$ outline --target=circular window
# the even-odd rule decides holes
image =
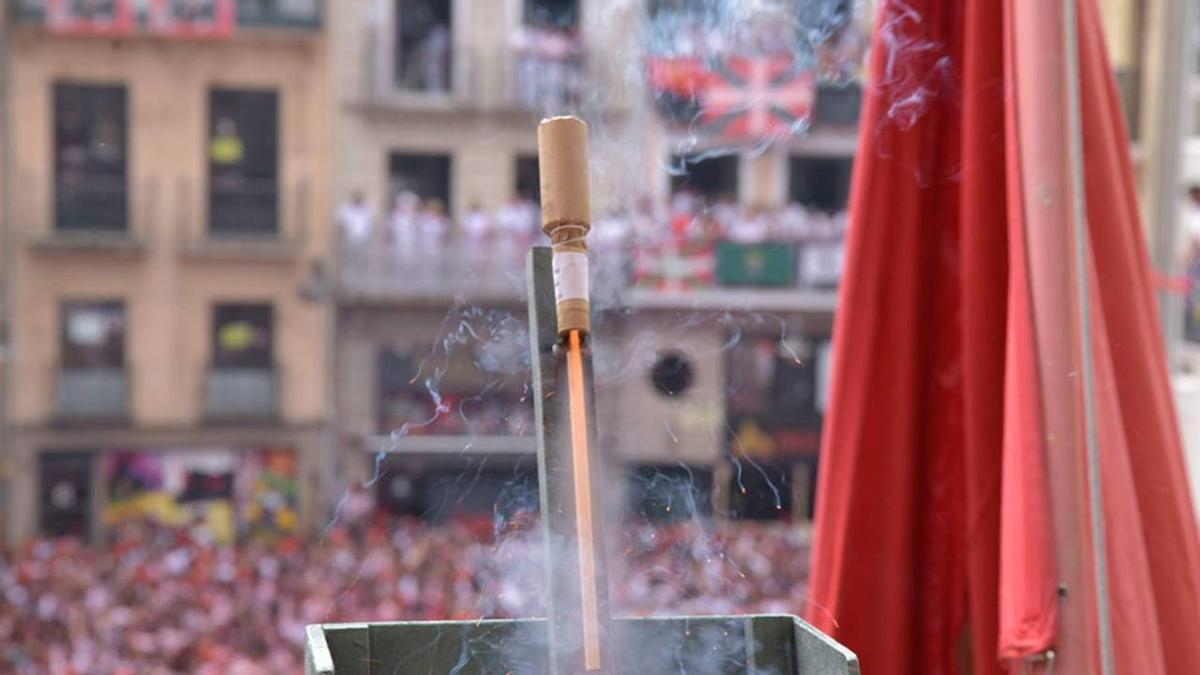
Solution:
[[[674,397],[684,393],[691,387],[694,377],[692,367],[689,360],[682,354],[677,352],[671,352],[660,355],[651,370],[650,374],[651,380],[655,388],[661,395]]]

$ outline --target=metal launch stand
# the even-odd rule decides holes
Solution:
[[[595,411],[589,342],[590,308],[587,297],[586,235],[588,231],[586,125],[571,117],[545,120],[539,129],[544,223],[554,248],[534,247],[527,261],[528,308],[542,526],[544,539],[547,619],[539,619],[313,625],[307,628],[306,671],[309,675],[584,675],[651,675],[683,673],[690,675],[859,675],[858,661],[852,653],[797,617],[778,615],[642,618],[614,618],[610,616],[602,527],[604,485],[611,485],[595,447]]]

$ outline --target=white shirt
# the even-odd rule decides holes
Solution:
[[[468,239],[477,240],[481,240],[487,238],[492,229],[492,225],[490,217],[483,210],[474,210],[467,213],[463,220],[462,226],[464,234]]]
[[[346,241],[355,243],[366,242],[370,237],[374,219],[373,210],[365,203],[348,202],[339,208],[338,220],[343,230]]]

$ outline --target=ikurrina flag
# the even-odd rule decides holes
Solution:
[[[654,91],[660,113],[669,120],[703,133],[738,141],[758,141],[783,139],[803,130],[809,123],[815,101],[816,81],[814,72],[803,68],[791,57],[755,57],[732,56],[706,61],[696,58],[678,58],[658,57],[649,60],[647,66],[649,83]]]
[[[730,138],[748,140],[783,139],[805,128],[811,115],[815,99],[815,77],[811,71],[801,70],[791,57],[751,58],[737,56],[713,63],[709,82],[699,93],[700,115],[698,122],[701,129]]]

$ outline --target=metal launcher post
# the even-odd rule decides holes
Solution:
[[[590,349],[590,311],[586,236],[590,228],[588,174],[587,125],[575,117],[560,117],[543,120],[538,129],[543,228],[553,247],[534,249],[529,257],[528,294],[541,505],[546,551],[547,602],[551,672],[557,675],[612,672],[612,650],[604,556],[599,521],[603,508],[596,487],[604,469],[595,450],[594,403]]]

